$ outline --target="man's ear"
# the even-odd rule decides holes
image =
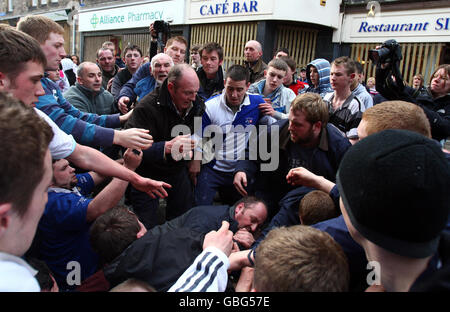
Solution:
[[[5,91],[9,88],[10,82],[9,78],[2,72],[0,72],[0,91]]]
[[[265,78],[267,74],[267,70],[264,70],[264,76]]]
[[[175,87],[173,82],[168,82],[167,86],[168,90],[171,95],[173,94],[174,90]]]
[[[235,216],[242,213],[244,208],[245,208],[245,204],[243,203],[238,204],[235,208]]]
[[[11,217],[10,211],[12,208],[12,207],[11,203],[2,203],[4,204],[0,204],[0,237],[6,231],[9,225]]]
[[[219,61],[219,65],[220,67],[223,63],[223,59]]]
[[[319,131],[320,133],[322,126],[322,122],[320,121],[318,121],[313,124],[313,130],[315,131]]]

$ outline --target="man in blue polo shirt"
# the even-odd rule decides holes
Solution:
[[[99,216],[117,204],[123,196],[128,185],[128,182],[115,178],[94,198],[88,198],[95,185],[103,181],[104,177],[92,172],[75,175],[75,171],[64,158],[53,162],[53,180],[48,190],[48,200],[42,218],[40,219],[33,248],[33,255],[46,262],[53,274],[61,290],[73,290],[77,284],[94,273],[98,270],[98,256],[92,251],[89,239],[89,232],[91,224]],[[139,166],[142,158],[142,152],[136,153],[128,149],[124,155],[124,166],[133,171]],[[74,271],[79,267],[79,275]]]
[[[228,69],[226,76],[225,91],[220,95],[210,98],[205,104],[205,111],[202,117],[202,133],[195,133],[207,141],[210,130],[221,128],[221,135],[215,133],[215,137],[208,142],[214,144],[215,152],[212,161],[201,166],[201,158],[197,156],[190,166],[190,175],[195,185],[195,199],[196,205],[211,205],[217,191],[223,192],[227,192],[227,196],[222,196],[225,203],[231,204],[241,197],[233,187],[233,174],[236,162],[244,152],[250,136],[259,120],[260,114],[258,104],[265,103],[261,95],[246,94],[249,87],[249,76],[244,66],[234,65]],[[206,159],[205,155],[207,143],[203,145],[203,150],[197,149],[198,153],[203,152],[203,159]],[[222,136],[223,140],[218,138]]]

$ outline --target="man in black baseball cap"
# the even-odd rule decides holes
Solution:
[[[380,265],[380,278],[382,286],[388,291],[409,291],[415,284],[420,283],[438,270],[439,263],[446,264],[442,250],[449,250],[449,246],[443,246],[446,235],[443,231],[448,220],[450,209],[450,166],[440,147],[436,142],[416,133],[405,130],[386,130],[369,136],[356,144],[347,152],[342,161],[337,174],[337,184],[341,195],[340,206],[346,224],[352,237],[363,247],[368,261],[377,261]]]

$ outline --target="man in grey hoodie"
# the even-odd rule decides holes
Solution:
[[[307,83],[310,86],[299,91],[299,94],[310,92],[316,93],[320,94],[322,98],[328,93],[333,92],[333,89],[331,88],[329,76],[330,76],[330,70],[331,66],[329,62],[324,59],[320,58],[314,60],[307,65],[306,70]]]

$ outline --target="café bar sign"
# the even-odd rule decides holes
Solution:
[[[155,3],[150,3],[139,5],[126,6],[113,8],[112,9],[83,11],[79,13],[79,31],[83,32],[90,31],[98,31],[115,29],[136,28],[147,27],[153,22],[157,20],[164,20],[169,22],[172,24],[183,24],[184,14],[183,15],[184,10],[179,9],[184,6],[184,0],[173,0],[171,1],[162,1]]]
[[[190,0],[190,13],[189,18],[192,20],[210,18],[229,18],[242,16],[263,15],[273,14],[273,7],[274,1],[260,0],[204,0],[200,1]]]

